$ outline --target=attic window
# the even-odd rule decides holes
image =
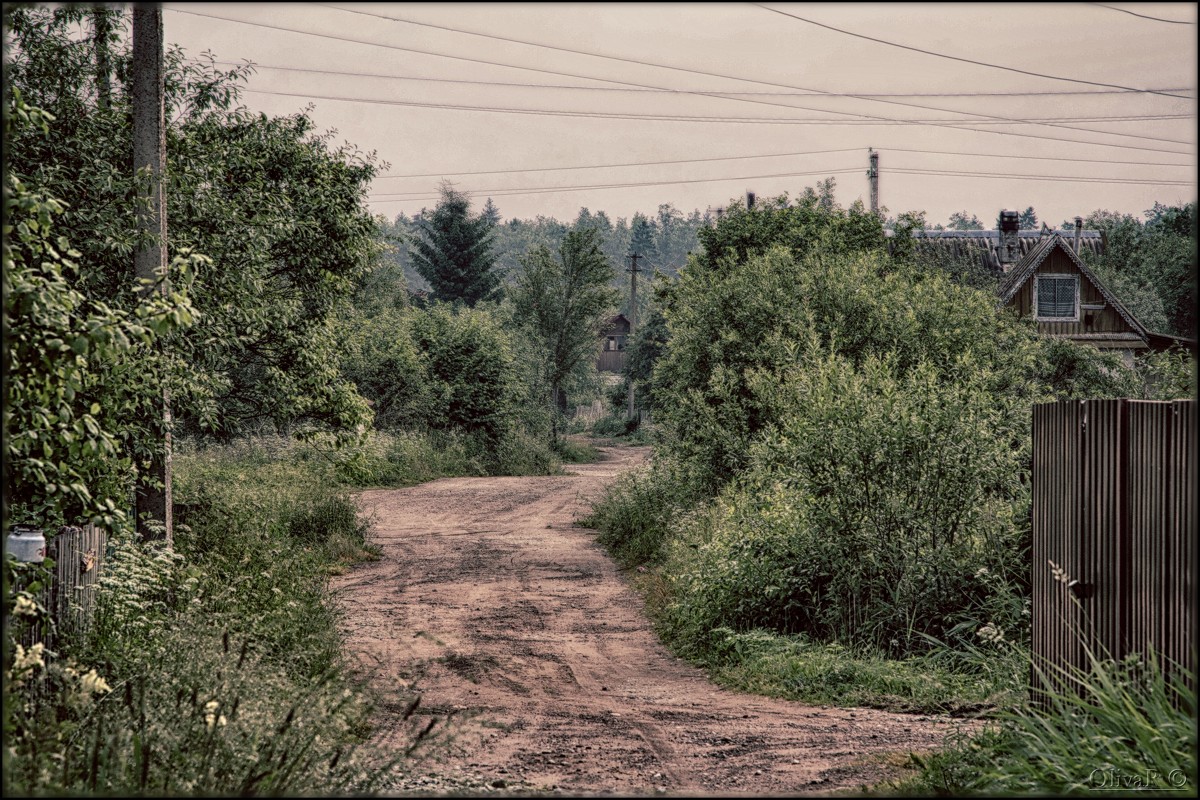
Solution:
[[[1038,274],[1035,280],[1035,294],[1036,300],[1035,315],[1038,320],[1059,321],[1079,321],[1079,304],[1078,275],[1068,275]]]

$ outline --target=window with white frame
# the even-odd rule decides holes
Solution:
[[[1070,274],[1038,274],[1035,279],[1035,315],[1038,320],[1059,321],[1077,321],[1079,317],[1079,288],[1078,275]]]

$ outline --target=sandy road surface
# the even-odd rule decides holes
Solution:
[[[726,691],[711,684],[700,671],[671,656],[657,640],[623,575],[595,542],[593,531],[572,526],[611,479],[645,458],[647,448],[605,448],[603,462],[572,467],[573,476],[445,479],[407,489],[367,491],[360,500],[364,511],[375,514],[375,538],[385,555],[335,580],[346,615],[347,646],[386,697],[376,736],[382,745],[400,749],[433,719],[444,742],[427,750],[435,760],[412,764],[389,784],[391,791],[552,791],[585,794],[825,793],[885,779],[909,751],[934,749],[953,728],[953,721],[859,709],[824,709]],[[422,695],[419,707],[406,721],[402,716],[414,689]]]

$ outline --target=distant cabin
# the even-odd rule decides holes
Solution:
[[[1006,270],[998,290],[998,302],[1004,307],[1015,309],[1020,316],[1032,318],[1036,323],[1039,334],[1085,343],[1101,349],[1118,351],[1131,366],[1136,355],[1187,343],[1180,338],[1149,332],[1104,285],[1073,249],[1071,242],[1054,230],[1045,235]]]
[[[620,373],[624,369],[626,361],[626,346],[628,337],[630,333],[630,322],[623,314],[619,314],[606,321],[601,333],[603,340],[602,349],[597,361],[597,370],[604,372]]]

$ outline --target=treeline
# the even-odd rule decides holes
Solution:
[[[645,258],[639,263],[642,268],[674,276],[687,262],[688,255],[699,249],[698,231],[711,223],[711,215],[695,210],[686,215],[669,203],[660,205],[655,216],[649,217],[638,212],[631,218],[618,217],[615,222],[602,210],[594,213],[584,207],[570,223],[540,216],[531,220],[514,219],[503,220],[498,209],[489,198],[478,214],[490,224],[498,271],[511,283],[521,270],[520,258],[539,245],[556,252],[569,231],[596,230],[600,237],[599,250],[618,270],[613,280],[618,283],[621,279],[620,269],[628,266],[628,254],[636,252]],[[409,242],[420,238],[421,222],[433,212],[424,211],[412,217],[402,214],[391,221],[382,221],[381,230],[386,241],[396,245],[384,258],[400,269],[412,291],[428,291],[428,283],[415,267]]]

